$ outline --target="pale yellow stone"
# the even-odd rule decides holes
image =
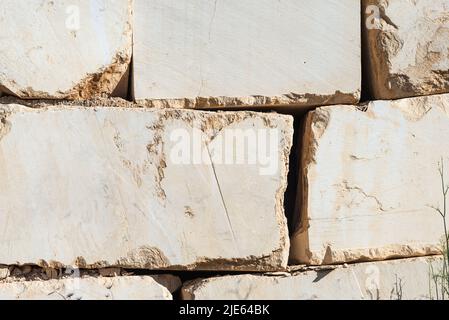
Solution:
[[[364,107],[346,106],[323,107],[309,113],[305,120],[300,178],[300,192],[295,214],[300,216],[300,224],[292,239],[291,258],[294,263],[329,264],[365,260],[379,260],[395,257],[410,257],[440,253],[439,245],[443,235],[443,219],[431,206],[443,208],[443,194],[438,167],[442,159],[446,165],[445,178],[449,184],[449,94],[392,101],[374,101]]]
[[[244,106],[261,107],[291,107],[295,109],[326,104],[355,103],[359,100],[361,87],[360,0],[320,0],[308,1],[286,0],[281,1],[265,0],[230,0],[222,1],[200,0],[179,0],[175,1],[157,0],[135,0],[133,74],[134,98],[151,106],[158,106],[202,109],[207,108]]]
[[[163,276],[172,278],[171,288],[167,288],[159,278],[160,276],[132,276],[128,277],[100,278],[89,277],[79,278],[70,278],[57,280],[39,281],[0,282],[0,299],[3,300],[173,300],[171,293],[178,289],[173,287],[173,283],[177,283],[178,288],[181,284],[180,279],[173,276]]]
[[[407,259],[390,261],[339,266],[334,269],[300,272],[284,276],[256,275],[243,275],[219,277],[192,281],[184,284],[182,291],[182,297],[186,300],[398,300],[435,299],[441,296],[441,283],[435,284],[433,277],[442,269],[442,257],[428,258]]]
[[[126,76],[132,53],[132,0],[98,0],[94,1],[74,0],[17,0],[13,1],[1,0],[0,5],[0,92],[15,95],[21,98],[68,98],[72,99],[81,98],[86,99],[101,95],[121,94],[126,97],[127,87]]]
[[[75,265],[90,268],[119,267],[152,269],[255,270],[272,270],[287,267],[289,243],[283,200],[287,182],[288,163],[293,133],[293,121],[291,116],[248,112],[204,112],[189,110],[168,110],[125,108],[90,108],[62,106],[34,109],[16,105],[2,105],[0,109],[0,206],[0,265],[35,264],[52,268]],[[203,158],[195,159],[192,154]]]
[[[366,69],[367,75],[366,82],[371,88],[373,98],[380,99],[392,99],[449,92],[449,0],[420,0],[416,1],[406,0],[363,0],[363,9],[365,13],[365,27],[363,32]]]

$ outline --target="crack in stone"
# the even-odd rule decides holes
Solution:
[[[386,14],[385,7],[381,7],[379,8],[380,14],[380,18],[385,21],[385,23],[397,30],[400,28],[392,21],[390,17]]]
[[[209,41],[211,40],[211,36],[212,26],[215,19],[217,8],[217,6],[218,0],[215,0],[214,2],[214,6],[213,13],[209,26]]]
[[[227,219],[228,225],[230,229],[234,244],[235,244],[237,251],[239,251],[238,248],[235,234],[233,229],[232,224],[227,207],[224,198],[223,194],[217,175],[215,166],[213,162],[209,148],[207,144],[206,145],[206,149],[208,153],[212,168],[216,182],[219,192],[226,215]]]
[[[347,181],[343,181],[343,185],[344,189],[351,191],[357,191],[361,194],[366,198],[371,199],[375,201],[377,206],[379,210],[383,212],[387,212],[388,210],[389,209],[385,209],[382,203],[376,196],[366,193],[362,188],[355,186],[350,186],[348,182]]]
[[[360,157],[356,155],[352,155],[352,154],[349,156],[351,160],[358,161],[370,161],[375,160],[380,158],[378,157],[370,158]]]

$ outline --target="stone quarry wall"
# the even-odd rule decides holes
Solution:
[[[449,0],[326,0],[308,1],[238,0],[216,1],[116,0],[84,1],[0,0],[0,263],[0,299],[432,299],[445,297],[437,274],[447,267],[442,244],[449,174],[443,167],[449,160]]]

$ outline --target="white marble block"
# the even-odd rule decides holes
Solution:
[[[179,278],[167,275],[159,276],[130,276],[106,278],[82,277],[84,278],[68,278],[56,280],[42,281],[28,281],[0,282],[0,299],[3,300],[173,300],[172,293],[181,286],[181,282]]]
[[[0,109],[0,220],[0,264],[32,264],[55,266],[74,265],[89,268],[116,266],[147,269],[260,270],[284,268],[287,264],[289,243],[283,200],[287,182],[288,164],[293,132],[293,120],[290,116],[249,112],[229,112],[219,113],[188,110],[164,110],[129,108],[88,108],[63,106],[35,109],[14,105],[2,105]]]
[[[291,256],[293,263],[326,264],[428,255],[440,252],[440,241],[443,235],[443,219],[433,207],[443,209],[443,193],[439,168],[441,161],[445,164],[445,183],[449,185],[449,94],[389,101],[378,101],[369,103],[365,107],[345,106],[323,107],[309,113],[305,120],[298,206],[295,214],[300,215],[300,223],[292,239]]]
[[[205,108],[243,106],[265,107],[279,106],[306,107],[329,104],[356,103],[359,99],[361,83],[360,4],[359,0],[328,0],[308,1],[286,0],[281,1],[265,0],[232,0],[220,1],[198,0],[135,0],[134,46],[134,96],[137,101],[147,100],[150,105],[159,105],[192,108]]]
[[[429,258],[405,259],[371,263],[366,263],[344,266],[339,266],[333,269],[314,270],[283,275],[243,275],[220,277],[198,280],[185,283],[182,289],[182,297],[186,300],[396,300],[435,299],[441,296],[440,282],[435,283],[433,278],[442,268],[442,257],[431,257]]]
[[[60,0],[56,1],[44,0],[0,0],[0,91],[26,99],[86,99],[102,95],[109,96],[116,92],[128,92],[119,86],[120,81],[126,74],[132,56],[132,0],[97,0],[93,1],[75,0]],[[127,80],[123,79],[121,86],[127,87]]]
[[[449,0],[419,0],[415,1],[405,0],[363,0],[363,10],[365,14],[365,29],[363,38],[364,57],[367,83],[371,88],[371,96],[376,99],[392,99],[449,92]]]

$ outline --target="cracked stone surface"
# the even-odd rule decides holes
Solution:
[[[389,99],[443,93],[449,92],[449,0],[422,1],[400,0],[393,1],[381,0],[363,0],[363,6],[368,12],[365,17],[372,28],[364,30],[364,44],[366,59],[366,69],[373,97],[377,99]],[[370,6],[376,6],[380,11],[377,19],[375,13]]]
[[[447,167],[449,162],[449,94],[389,101],[369,102],[364,111],[354,106],[337,106],[320,108],[306,116],[299,187],[299,194],[296,212],[300,220],[292,241],[291,256],[293,262],[320,265],[355,261],[382,260],[387,258],[420,256],[438,253],[443,231],[443,222],[441,217],[431,206],[443,208],[443,198],[438,168],[442,158]],[[445,178],[449,183],[449,173],[446,169]]]
[[[356,264],[327,270],[301,272],[283,276],[243,275],[219,277],[193,281],[185,284],[182,289],[182,295],[184,300],[401,300],[428,299],[436,297],[437,293],[441,296],[440,288],[433,283],[429,269],[433,268],[435,273],[442,268],[442,257],[428,257],[423,258],[396,260],[380,262]]]
[[[58,106],[33,109],[18,105],[0,105],[0,227],[0,265],[36,264],[45,267],[77,266],[84,268],[101,268],[115,266],[130,268],[161,269],[235,270],[269,270],[286,268],[289,244],[283,201],[287,180],[288,164],[293,132],[292,116],[246,112],[204,112],[189,110]],[[193,159],[192,154],[204,156]]]
[[[344,103],[355,103],[359,100],[361,76],[360,19],[360,1],[354,0],[298,1],[294,0],[280,1],[264,0],[244,1],[236,0],[216,1],[204,0],[197,1],[135,0],[134,49],[134,95],[136,100],[154,106],[189,108],[205,108],[242,106],[287,106],[302,107]]]
[[[119,86],[120,81],[126,73],[130,62],[132,51],[132,37],[131,22],[132,0],[100,0],[96,1],[68,0],[55,1],[45,0],[22,0],[12,1],[2,0],[0,14],[0,91],[23,98],[51,98],[86,99],[101,95],[110,95],[116,91],[124,91]],[[125,78],[122,84],[127,86]]]
[[[106,278],[97,278],[91,277],[59,279],[61,280],[37,281],[0,282],[0,299],[3,300],[173,300],[172,293],[181,286],[181,282],[179,278],[167,275],[161,276],[133,276]]]

